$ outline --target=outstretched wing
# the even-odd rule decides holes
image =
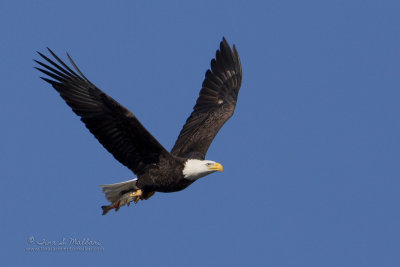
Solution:
[[[44,68],[35,68],[55,80],[40,77],[51,84],[72,109],[81,119],[89,130],[108,151],[119,161],[138,175],[141,174],[146,165],[158,162],[160,155],[167,155],[169,154],[157,140],[146,130],[135,116],[128,110],[99,89],[86,78],[81,72],[68,54],[68,58],[75,69],[75,71],[70,68],[49,49],[48,50],[58,63],[55,62],[44,55],[38,52],[41,57],[48,62],[45,64],[36,60],[35,61]]]
[[[234,45],[233,52],[224,37],[220,45],[220,49],[216,51],[216,58],[211,60],[211,70],[207,70],[198,99],[190,116],[187,120],[171,152],[175,156],[204,159],[207,151],[212,141],[222,126],[233,114],[236,104],[242,78],[242,70],[239,55]]]

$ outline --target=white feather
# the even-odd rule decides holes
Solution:
[[[135,179],[113,184],[101,185],[99,186],[102,187],[106,197],[108,201],[112,202],[113,203],[122,198],[120,194],[123,191],[135,191],[140,188],[136,187],[137,178],[133,178]]]
[[[215,171],[210,171],[210,170],[207,165],[209,163],[215,163],[214,161],[206,160],[190,159],[185,162],[185,165],[183,171],[184,178],[192,181],[196,180],[213,172]]]

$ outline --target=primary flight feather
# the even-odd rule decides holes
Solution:
[[[215,58],[211,60],[211,70],[207,70],[199,96],[191,114],[182,129],[170,153],[147,131],[134,114],[106,94],[89,81],[82,73],[69,55],[67,56],[75,71],[69,67],[52,51],[48,49],[54,60],[38,52],[46,63],[35,60],[40,66],[36,68],[49,77],[40,77],[51,84],[54,88],[72,109],[78,115],[89,130],[98,140],[116,159],[135,173],[137,178],[116,184],[102,185],[106,198],[112,203],[107,206],[102,206],[104,216],[111,208],[117,210],[123,205],[149,198],[156,192],[174,192],[184,189],[199,178],[216,171],[223,171],[222,165],[216,162],[205,159],[206,153],[212,141],[222,126],[233,114],[236,104],[242,78],[242,70],[239,56],[234,44],[232,50],[224,37]]]

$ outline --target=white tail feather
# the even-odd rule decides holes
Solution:
[[[137,178],[133,178],[135,179],[113,184],[101,185],[99,186],[103,188],[103,192],[104,192],[107,199],[109,201],[113,203],[121,199],[121,192],[124,192],[135,191],[140,188],[136,187]]]

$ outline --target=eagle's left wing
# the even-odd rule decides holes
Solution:
[[[42,68],[37,67],[37,69],[48,76],[53,79],[42,77],[42,79],[50,83],[72,109],[81,119],[89,130],[108,151],[119,161],[139,176],[149,164],[154,164],[158,163],[160,156],[168,156],[170,155],[158,141],[145,128],[139,121],[134,114],[120,104],[102,91],[89,81],[82,73],[70,57],[68,56],[71,63],[74,67],[75,71],[70,68],[49,49],[49,51],[58,63],[57,63],[39,52],[40,55],[48,64],[35,60]]]

